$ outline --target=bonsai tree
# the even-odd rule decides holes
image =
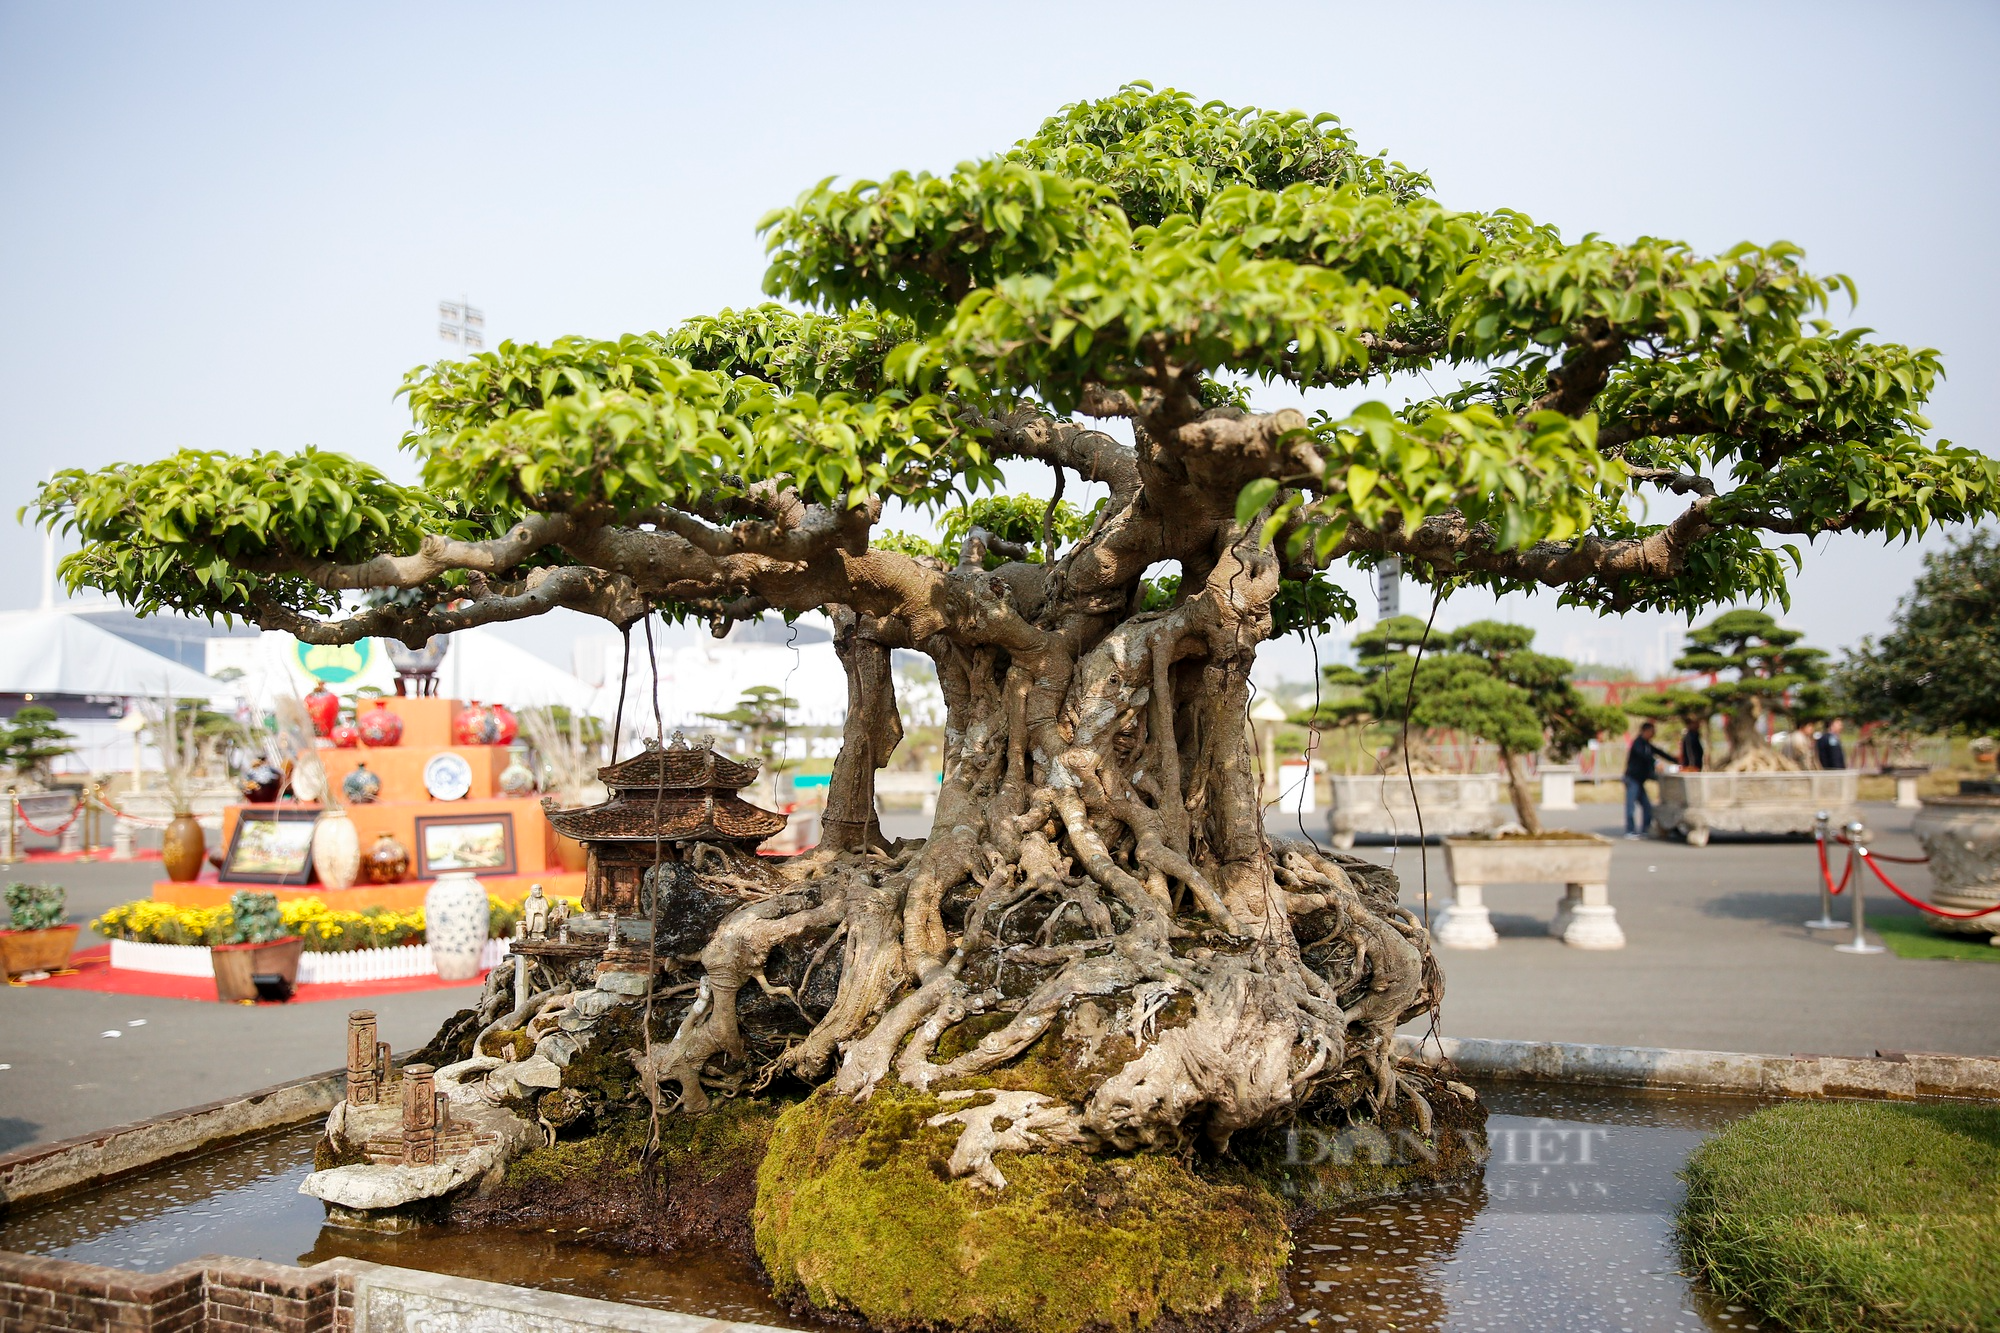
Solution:
[[[734,708],[717,712],[704,712],[699,716],[725,724],[730,731],[744,737],[752,751],[762,758],[766,772],[775,772],[784,766],[781,742],[788,725],[788,711],[798,707],[798,701],[785,695],[781,689],[766,684],[746,687]]]
[[[1629,709],[1644,716],[1706,719],[1711,713],[1723,713],[1729,751],[1719,768],[1724,771],[1763,771],[1796,769],[1813,763],[1809,750],[1804,763],[1771,747],[1767,734],[1768,720],[1779,714],[1799,723],[1833,716],[1829,696],[1824,684],[1826,652],[1798,644],[1803,632],[1784,628],[1765,612],[1738,608],[1688,633],[1689,646],[1674,663],[1682,670],[1731,675],[1699,691],[1680,690],[1635,698]]]
[[[1923,569],[1910,593],[1898,603],[1891,630],[1878,641],[1866,637],[1831,674],[1838,710],[1859,721],[1885,723],[1897,734],[1988,734],[2000,729],[2000,533],[1981,529],[1924,558]]]
[[[1544,832],[1526,770],[1526,759],[1545,750],[1556,761],[1565,761],[1602,732],[1624,728],[1624,709],[1592,703],[1571,685],[1572,663],[1530,650],[1534,630],[1495,621],[1478,621],[1440,636],[1442,650],[1422,656],[1399,653],[1369,681],[1370,702],[1378,717],[1395,719],[1409,699],[1411,727],[1454,730],[1486,740],[1497,748],[1519,824],[1532,835]],[[1386,638],[1402,641],[1401,627],[1391,627]]]
[[[726,625],[771,611],[852,616],[841,650],[851,699],[819,849],[781,864],[736,855],[684,918],[634,1059],[641,1117],[708,1114],[730,1093],[819,1091],[784,1114],[759,1179],[758,1250],[779,1287],[887,1324],[1007,1323],[1033,1271],[1042,1328],[1139,1323],[1262,1306],[1281,1290],[1283,1207],[1194,1179],[1180,1146],[1252,1149],[1283,1122],[1395,1115],[1433,1132],[1458,1096],[1395,1060],[1397,1025],[1438,1003],[1439,972],[1386,872],[1266,833],[1246,718],[1259,645],[1353,617],[1328,567],[1395,556],[1419,583],[1555,589],[1581,607],[1683,611],[1783,594],[1786,558],[1765,536],[1903,535],[1995,512],[1995,460],[1925,437],[1938,355],[1836,329],[1825,317],[1848,280],[1817,275],[1782,241],[1704,256],[1673,240],[1566,239],[1515,211],[1454,211],[1422,173],[1364,151],[1333,117],[1239,109],[1141,85],[1063,108],[1013,148],[946,171],[819,184],[765,219],[770,303],[696,317],[657,333],[502,346],[407,376],[416,485],[332,452],[195,452],[51,478],[30,508],[80,540],[63,577],[136,607],[240,617],[315,644],[429,636],[570,607],[626,627],[655,612]],[[897,734],[891,651],[930,656],[946,698],[944,774],[931,838],[891,844],[873,818],[873,781]],[[1028,463],[1106,492],[1087,527],[1065,530],[1052,494],[1034,541],[969,528],[954,551],[881,532],[888,505],[958,506]],[[1438,398],[1329,415],[1258,400],[1455,367],[1464,379]],[[1123,1229],[1072,1211],[1095,1199],[1134,1200],[1133,1225],[1170,1229],[1187,1267],[1114,1278]],[[1020,1219],[959,1243],[975,1190],[995,1190]],[[1118,1188],[1094,1185],[1108,1150],[1138,1153]],[[605,1092],[600,1127],[634,1105]]]
[[[0,725],[0,761],[16,774],[44,785],[51,781],[53,760],[75,752],[74,737],[56,725],[58,715],[51,709],[38,705],[28,705],[16,710],[10,724]]]

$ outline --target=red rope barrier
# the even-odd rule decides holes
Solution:
[[[160,821],[128,814],[118,808],[99,793],[92,796],[101,807],[116,817],[144,827],[165,828],[172,821]]]
[[[1845,870],[1838,886],[1833,885],[1824,838],[1816,838],[1822,878],[1830,896],[1838,896],[1845,890],[1852,876],[1853,866],[1851,862]]]
[[[15,812],[28,829],[43,836],[52,837],[59,837],[73,825],[84,809],[85,802],[80,800],[73,808],[69,818],[52,829],[46,829],[34,823],[16,803]]]
[[[1897,885],[1875,863],[1876,857],[1863,847],[1861,857],[1871,865],[1877,878],[1899,898],[1923,911],[1945,918],[1963,920],[1988,916],[2000,911],[2000,905],[1975,911],[1956,911],[1938,908],[1923,902],[1910,895]]]
[[[1873,852],[1868,852],[1869,857],[1877,860],[1901,864],[1927,864],[1930,860],[1930,856],[1914,857],[1905,857],[1891,856]],[[1841,844],[1851,846],[1855,845],[1844,834],[1835,836]]]

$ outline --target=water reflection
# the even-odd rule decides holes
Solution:
[[[1680,1275],[1670,1231],[1681,1191],[1675,1174],[1704,1135],[1756,1107],[1752,1100],[1558,1089],[1484,1087],[1490,1107],[1492,1148],[1483,1182],[1466,1192],[1361,1207],[1317,1219],[1300,1229],[1290,1281],[1295,1308],[1267,1324],[1267,1333],[1434,1330],[1468,1333],[1511,1333],[1515,1330],[1749,1330],[1759,1327],[1750,1313],[1715,1302]],[[296,1190],[309,1169],[316,1128],[306,1126],[0,1219],[0,1248],[153,1271],[211,1252],[309,1265],[339,1255],[736,1320],[802,1326],[800,1319],[771,1300],[749,1262],[711,1248],[686,1247],[666,1255],[636,1255],[592,1244],[587,1233],[426,1230],[385,1238],[324,1227],[321,1205]]]

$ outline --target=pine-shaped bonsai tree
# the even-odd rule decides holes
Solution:
[[[1642,697],[1630,703],[1630,711],[1646,716],[1691,718],[1709,713],[1722,713],[1729,749],[1722,764],[1710,766],[1726,771],[1783,771],[1813,765],[1810,749],[1800,759],[1771,747],[1768,732],[1773,719],[1783,717],[1796,724],[1832,716],[1830,695],[1825,686],[1827,652],[1799,644],[1804,632],[1785,628],[1762,610],[1732,609],[1688,633],[1688,646],[1674,664],[1683,670],[1728,676],[1698,691],[1679,691]]]
[[[75,752],[74,736],[56,725],[58,716],[54,710],[40,705],[28,705],[16,710],[10,724],[0,724],[0,762],[16,774],[44,785],[51,781],[53,761]]]
[[[1532,835],[1544,832],[1526,768],[1526,760],[1542,752],[1557,762],[1565,761],[1603,732],[1624,729],[1625,710],[1591,702],[1570,683],[1574,667],[1567,660],[1531,651],[1534,630],[1491,620],[1474,622],[1440,636],[1442,651],[1416,656],[1407,625],[1386,621],[1381,635],[1356,636],[1389,651],[1369,654],[1367,694],[1376,717],[1398,721],[1407,699],[1411,729],[1451,730],[1495,745],[1519,824]],[[1423,626],[1411,619],[1420,639]]]

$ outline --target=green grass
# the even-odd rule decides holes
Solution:
[[[1678,1223],[1684,1253],[1721,1296],[1744,1301],[1794,1330],[1968,1330],[2000,1328],[2000,1106],[1813,1101],[1772,1107],[1738,1121],[1697,1150],[1684,1173],[1689,1193]]]
[[[1885,945],[1899,958],[1916,959],[1952,959],[2000,962],[2000,948],[1986,943],[1987,936],[1943,935],[1933,930],[1924,918],[1886,915],[1867,919],[1869,928],[1880,934]]]

